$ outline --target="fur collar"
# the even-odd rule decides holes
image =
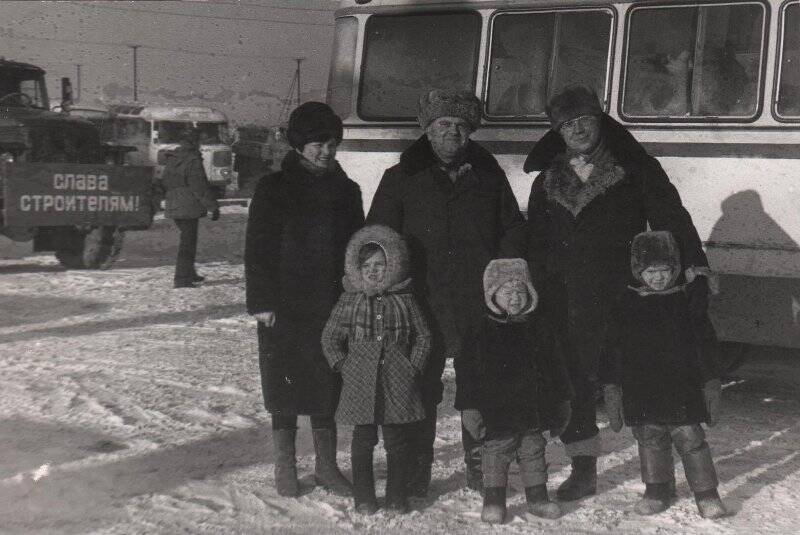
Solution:
[[[543,186],[548,198],[564,207],[575,217],[593,200],[607,191],[616,184],[624,180],[626,174],[623,168],[617,164],[608,150],[604,151],[591,161],[595,166],[585,184],[576,174],[569,162],[569,157],[564,153],[560,154],[545,172],[545,178]]]
[[[440,163],[433,150],[426,134],[419,138],[400,155],[400,165],[403,172],[409,176],[414,175]],[[476,172],[503,173],[502,169],[496,159],[489,152],[474,141],[470,140],[465,150],[464,162],[470,165]]]

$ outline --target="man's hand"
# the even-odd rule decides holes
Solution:
[[[212,211],[210,220],[215,221],[219,220],[220,216],[220,210],[217,208]]]
[[[266,312],[262,312],[254,314],[253,313],[253,317],[259,322],[263,323],[267,327],[273,327],[276,322],[276,317],[274,311],[268,311]]]

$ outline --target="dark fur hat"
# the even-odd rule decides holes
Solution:
[[[339,144],[343,136],[343,122],[327,104],[312,101],[302,104],[292,111],[289,118],[287,133],[288,142],[293,148],[302,150],[307,143],[314,141],[326,141],[334,138]]]
[[[670,231],[650,231],[637,234],[632,241],[631,252],[631,270],[636,280],[643,283],[641,276],[642,271],[651,266],[658,265],[666,265],[672,268],[672,279],[669,286],[673,285],[681,273],[681,262],[679,249],[676,241]]]
[[[603,113],[602,107],[594,90],[588,86],[582,85],[570,85],[561,90],[551,98],[546,107],[546,111],[551,123],[553,129],[556,130],[565,122],[582,116],[593,115],[597,116]]]

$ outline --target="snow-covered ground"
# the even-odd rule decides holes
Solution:
[[[513,474],[509,496],[510,520],[503,526],[487,527],[479,519],[481,497],[465,489],[458,415],[452,408],[453,371],[448,367],[446,399],[441,406],[433,485],[428,499],[413,501],[413,512],[401,517],[355,515],[350,501],[312,487],[313,449],[307,423],[303,419],[299,436],[299,471],[309,491],[298,499],[279,498],[273,488],[270,416],[263,409],[258,371],[255,326],[245,313],[242,256],[245,209],[229,207],[219,222],[202,221],[200,232],[199,271],[208,277],[203,288],[172,290],[171,282],[177,235],[170,221],[158,220],[151,231],[128,234],[120,261],[109,271],[62,271],[50,255],[32,255],[29,250],[0,237],[0,533],[414,533],[697,533],[797,533],[800,516],[800,359],[772,358],[748,362],[725,387],[725,419],[708,433],[721,481],[720,493],[733,514],[717,523],[699,518],[678,462],[678,502],[666,512],[646,519],[631,510],[641,492],[635,443],[627,430],[617,435],[603,428],[605,454],[601,459],[598,495],[565,506],[566,514],[556,522],[527,517],[518,475]],[[552,488],[568,474],[563,448],[556,441],[548,446]],[[339,462],[349,475],[349,428],[340,430]],[[379,496],[385,480],[385,457],[378,453]]]

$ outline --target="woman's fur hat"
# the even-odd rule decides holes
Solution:
[[[467,121],[474,131],[480,126],[481,110],[481,102],[472,92],[460,90],[432,90],[421,95],[419,101],[419,108],[418,119],[420,126],[424,129],[437,118],[446,116],[462,118]]]
[[[650,231],[637,234],[632,241],[631,252],[631,268],[633,275],[638,282],[644,283],[641,274],[646,268],[656,265],[664,265],[672,267],[672,278],[668,287],[673,286],[681,273],[681,261],[678,245],[672,234],[668,231]]]
[[[594,90],[588,86],[576,84],[567,86],[552,97],[546,107],[546,111],[551,123],[553,130],[558,130],[563,123],[578,117],[590,115],[597,116],[601,115],[603,111],[598,98]]]
[[[494,300],[494,296],[503,284],[510,281],[522,282],[527,288],[530,299],[530,304],[520,315],[528,314],[534,310],[538,303],[538,295],[531,282],[528,265],[524,259],[518,258],[512,259],[495,259],[488,264],[484,272],[483,279],[485,303],[492,312],[501,316],[508,315],[505,311],[500,309]]]
[[[395,286],[408,281],[409,273],[409,257],[408,248],[404,240],[399,234],[389,227],[381,225],[369,225],[356,232],[351,238],[347,246],[345,257],[345,274],[343,282],[346,292],[360,292],[365,290],[358,260],[360,250],[366,245],[371,243],[377,245],[383,250],[386,257],[386,270],[383,286],[377,290],[378,294]]]
[[[291,112],[289,119],[287,131],[287,140],[293,148],[301,150],[308,143],[314,141],[325,141],[329,139],[335,139],[337,144],[341,142],[343,135],[343,122],[327,104],[312,101],[303,103]]]

